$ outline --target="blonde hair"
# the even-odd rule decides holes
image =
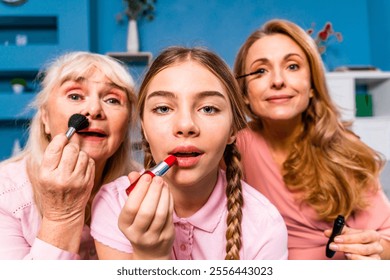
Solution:
[[[332,102],[327,89],[323,64],[315,42],[303,29],[291,22],[283,20],[271,20],[250,35],[238,52],[234,67],[234,73],[238,76],[243,74],[246,68],[245,61],[249,49],[253,43],[262,38],[274,34],[284,34],[296,42],[305,53],[310,67],[311,75],[311,84],[314,95],[308,107],[302,115],[303,124],[301,132],[283,165],[283,177],[288,189],[293,192],[300,194],[302,200],[315,209],[320,219],[328,221],[335,219],[340,213],[348,217],[355,211],[363,209],[367,206],[363,193],[369,189],[374,191],[378,188],[376,180],[383,165],[380,155],[367,146],[352,132],[347,129],[347,125],[339,120],[340,114]],[[254,120],[250,125],[254,130],[262,128],[262,120],[252,112],[248,104],[246,113]],[[239,85],[244,98],[248,97],[246,79],[238,79]]]
[[[244,106],[238,92],[238,86],[229,68],[224,61],[212,52],[205,49],[198,48],[170,47],[163,51],[154,61],[145,76],[141,85],[138,98],[138,108],[141,119],[143,118],[143,112],[148,85],[151,81],[159,72],[168,67],[177,63],[185,61],[195,61],[207,68],[211,72],[222,82],[227,91],[232,109],[233,117],[233,122],[232,127],[235,133],[246,126],[245,114],[243,110]],[[235,143],[226,146],[224,153],[224,159],[226,166],[226,173],[227,183],[226,194],[228,199],[227,206],[228,210],[226,240],[227,240],[226,249],[226,259],[239,259],[239,253],[241,246],[241,231],[242,209],[243,202],[241,181],[242,173],[240,163],[240,155],[236,147]],[[150,167],[156,163],[151,154],[149,146],[144,137],[143,140],[145,155],[145,169]]]
[[[130,122],[124,140],[116,152],[107,160],[102,177],[102,184],[107,183],[123,175],[127,175],[132,170],[136,169],[136,163],[131,160],[130,129],[134,123],[135,117],[134,108],[136,98],[134,92],[134,82],[124,65],[112,58],[104,55],[85,52],[71,52],[63,55],[50,62],[45,69],[38,74],[40,82],[41,89],[32,103],[30,107],[36,111],[29,127],[29,137],[25,147],[19,155],[8,161],[17,161],[27,156],[30,180],[34,180],[35,171],[40,165],[44,152],[50,141],[51,137],[45,133],[44,125],[42,119],[42,111],[47,105],[50,94],[64,82],[68,80],[78,80],[81,78],[88,78],[97,68],[113,83],[124,90],[127,94],[128,100],[128,109],[130,113]],[[101,186],[94,186],[91,196],[91,200]],[[87,221],[90,213],[87,213]]]

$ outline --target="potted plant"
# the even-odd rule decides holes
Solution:
[[[15,78],[10,81],[13,91],[15,94],[19,94],[23,92],[27,86],[27,83],[25,79],[21,78]]]
[[[125,10],[121,13],[117,14],[116,18],[118,22],[123,22],[124,16],[127,16],[128,20],[127,48],[127,51],[132,53],[139,52],[139,40],[138,33],[137,20],[141,18],[145,18],[150,21],[154,19],[155,6],[154,6],[157,0],[123,0],[125,6]]]

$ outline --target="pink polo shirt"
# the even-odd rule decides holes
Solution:
[[[221,169],[215,188],[207,202],[202,208],[190,217],[186,218],[180,218],[175,213],[173,218],[176,234],[172,252],[175,259],[186,260],[220,260],[225,258],[225,254],[226,239],[225,241],[227,211],[226,207],[227,201],[225,193],[226,181],[225,173]],[[285,225],[281,216],[274,206],[261,194],[242,181],[244,203],[242,223],[242,247],[240,251],[240,258],[248,260],[260,259],[273,260],[287,258],[287,233]],[[119,213],[127,198],[125,190],[129,183],[128,177],[121,177],[115,181],[103,186],[95,198],[92,211],[91,234],[98,241],[110,247],[126,253],[132,253],[132,245],[117,227]]]
[[[87,259],[96,259],[97,257],[93,239],[90,235],[89,227],[85,226],[82,235],[79,254],[76,254],[63,250],[41,240],[36,237],[40,227],[41,221],[41,216],[37,208],[33,198],[32,186],[27,175],[26,166],[26,159],[5,164],[0,166],[0,259],[14,260],[15,259],[53,259],[64,260]]]
[[[277,207],[284,219],[288,230],[288,241],[289,259],[328,259],[325,254],[326,246],[328,239],[324,234],[324,230],[332,228],[333,224],[319,220],[317,215],[313,208],[296,200],[294,194],[288,190],[284,182],[278,167],[272,157],[267,144],[261,134],[253,132],[249,129],[244,129],[238,134],[237,145],[242,157],[242,163],[244,171],[244,179],[252,186],[262,193]],[[378,231],[385,239],[389,240],[390,234],[390,205],[389,201],[381,189],[379,192],[367,197],[370,206],[363,211],[355,212],[346,222],[349,227],[357,229],[373,229]],[[346,259],[343,253],[337,252],[332,259]]]

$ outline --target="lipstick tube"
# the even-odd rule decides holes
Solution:
[[[126,194],[129,195],[130,193],[135,187],[138,181],[141,177],[142,175],[146,174],[149,174],[152,178],[156,176],[162,176],[167,173],[170,167],[174,165],[175,164],[177,160],[175,156],[171,155],[168,156],[168,157],[153,167],[149,170],[147,170],[141,174],[141,176],[134,182],[126,189]]]

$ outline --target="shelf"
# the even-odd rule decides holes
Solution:
[[[373,85],[382,82],[382,81],[390,79],[390,72],[374,71],[348,71],[346,72],[330,72],[326,73],[326,77],[334,79],[335,78],[344,79],[348,79],[348,78],[356,80],[356,84]]]
[[[122,52],[109,52],[105,54],[107,55],[122,61],[126,63],[142,64],[146,64],[147,65],[151,62],[152,58],[152,53],[150,52],[140,52],[136,53]]]
[[[326,73],[327,83],[329,90],[329,92],[333,100],[338,106],[341,112],[343,120],[352,121],[356,118],[356,109],[355,94],[364,89],[364,91],[372,96],[373,112],[374,117],[377,116],[386,116],[390,115],[390,112],[388,108],[390,104],[390,72],[374,71],[350,71],[348,72],[332,72]]]
[[[365,143],[375,150],[383,154],[387,160],[390,160],[390,112],[389,108],[390,104],[390,72],[372,71],[349,71],[347,72],[332,72],[326,73],[327,83],[330,95],[332,99],[340,110],[341,114],[341,119],[347,121],[352,122],[352,129],[361,139]],[[372,103],[372,116],[362,117],[356,115],[357,109],[356,96],[363,94],[370,96]],[[369,107],[365,108],[369,111]]]
[[[6,121],[25,120],[31,119],[34,113],[33,110],[28,110],[28,106],[32,101],[36,94],[30,93],[19,94],[7,93],[0,93],[0,103],[2,106],[0,113],[0,121],[2,122]]]
[[[21,46],[41,44],[54,45],[58,44],[58,28],[57,17],[53,16],[0,16],[0,45],[8,46],[12,45]]]

